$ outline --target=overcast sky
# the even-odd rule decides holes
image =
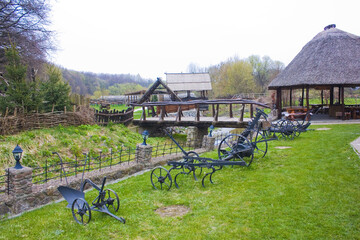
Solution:
[[[360,0],[325,0],[301,0],[297,1],[287,0],[220,0],[216,1],[210,0],[84,0],[54,0],[52,11],[52,29],[57,32],[57,45],[59,50],[50,60],[59,65],[69,69],[99,73],[122,73],[139,74],[143,77],[155,79],[159,77],[165,78],[164,73],[186,72],[189,64],[194,63],[202,67],[207,67],[221,62],[235,56],[245,58],[251,55],[269,56],[274,60],[279,60],[286,65],[294,58],[301,48],[326,26],[330,24],[336,24],[337,28],[360,36]]]

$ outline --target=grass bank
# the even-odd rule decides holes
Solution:
[[[150,172],[108,186],[116,191],[120,197],[120,209],[117,215],[124,217],[127,222],[123,224],[104,214],[95,212],[89,225],[81,226],[74,222],[70,210],[65,208],[66,202],[49,205],[16,218],[2,221],[0,225],[0,239],[131,239],[298,239],[360,239],[360,160],[348,143],[360,136],[360,125],[331,125],[329,131],[310,131],[291,141],[273,141],[269,143],[269,151],[265,158],[254,161],[249,168],[228,167],[215,173],[213,186],[209,182],[204,189],[200,182],[196,182],[189,176],[183,176],[179,179],[180,189],[173,188],[169,191],[160,191],[152,189],[150,182]],[[184,205],[191,210],[183,216],[161,217],[155,211],[159,208],[174,205]],[[94,190],[86,193],[86,199],[90,202],[98,195]],[[212,152],[204,156],[216,158],[216,153]],[[291,148],[277,149],[281,146]],[[319,128],[324,126],[316,126],[312,128]]]
[[[132,131],[123,125],[110,125],[103,127],[96,125],[88,125],[64,127],[60,126],[53,128],[28,131],[9,136],[0,136],[0,176],[8,166],[14,166],[14,160],[11,152],[18,143],[24,151],[24,155],[21,161],[24,166],[31,166],[42,165],[47,158],[50,161],[58,161],[58,158],[51,153],[54,151],[59,152],[63,159],[74,159],[74,156],[82,156],[83,152],[89,153],[94,157],[101,151],[105,154],[109,152],[111,147],[115,152],[122,147],[135,147],[137,143],[141,143],[142,139],[141,135]],[[147,143],[155,145],[158,142],[169,141],[165,138],[155,138],[150,136]]]

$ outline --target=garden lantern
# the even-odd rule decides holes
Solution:
[[[144,130],[142,134],[143,140],[143,141],[142,145],[146,145],[144,146],[148,145],[146,143],[147,138],[148,140],[149,132],[146,130]]]
[[[209,128],[209,137],[212,137],[212,131],[214,130],[214,126],[212,124]]]
[[[23,168],[20,163],[20,162],[22,155],[23,150],[22,149],[19,145],[17,145],[12,152],[15,160],[16,160],[16,164],[14,168],[17,169],[21,169]]]

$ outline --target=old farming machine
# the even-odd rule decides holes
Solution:
[[[96,211],[100,212],[105,213],[123,223],[125,223],[125,219],[121,217],[116,216],[114,213],[118,211],[120,206],[119,198],[116,192],[110,189],[104,189],[106,181],[106,177],[104,177],[102,183],[101,187],[98,186],[89,179],[83,179],[88,156],[86,155],[84,166],[82,174],[82,178],[80,186],[80,190],[72,189],[68,184],[66,172],[63,166],[63,162],[61,157],[57,152],[53,152],[53,154],[57,154],[60,160],[61,169],[64,173],[67,185],[68,186],[59,186],[58,190],[64,198],[68,203],[67,207],[71,209],[73,217],[77,223],[85,225],[89,223],[91,219],[92,215],[92,211]],[[85,191],[86,184],[89,184],[99,192],[97,197],[91,202],[91,207],[85,199]]]
[[[275,138],[269,138],[264,135],[263,130],[263,125],[266,125],[267,121],[267,114],[263,111],[259,109],[256,109],[256,115],[249,124],[247,128],[240,134],[231,134],[222,139],[220,143],[218,148],[218,152],[219,160],[229,161],[230,160],[239,160],[245,163],[245,166],[250,166],[254,158],[260,158],[265,156],[267,152],[268,148],[268,141],[277,139]]]
[[[273,137],[285,139],[293,139],[298,136],[303,132],[309,131],[311,129],[308,129],[311,124],[311,116],[312,114],[309,110],[302,121],[296,120],[297,119],[293,120],[287,119],[284,115],[283,118],[278,121],[271,124],[271,126],[263,131],[265,137],[268,137],[272,135]]]
[[[208,175],[211,183],[213,183],[212,179],[212,175],[223,167],[228,165],[249,166],[254,158],[254,154],[263,157],[266,155],[268,146],[266,142],[273,139],[267,139],[262,135],[259,124],[260,117],[264,117],[266,121],[267,115],[261,110],[257,109],[256,115],[246,130],[241,134],[230,134],[221,141],[218,150],[219,160],[208,158],[199,157],[197,153],[192,151],[186,152],[172,136],[165,131],[166,133],[171,139],[180,149],[183,153],[183,159],[180,161],[169,161],[168,165],[172,167],[168,170],[163,167],[157,167],[153,169],[150,176],[152,185],[155,189],[164,189],[168,190],[171,188],[173,180],[176,187],[179,188],[177,181],[178,176],[193,174],[195,181],[201,174],[204,167],[210,170],[210,172],[204,174],[202,178],[202,184],[205,188],[205,180]],[[173,170],[182,170],[176,174],[174,178],[170,175]]]

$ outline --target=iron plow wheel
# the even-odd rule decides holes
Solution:
[[[151,178],[151,182],[154,188],[156,189],[163,190],[163,189],[168,190],[171,188],[172,184],[172,179],[169,171],[163,167],[158,167],[152,170],[150,178]]]
[[[296,131],[296,128],[292,122],[288,120],[284,120],[280,125],[281,133],[283,138],[286,139],[294,139]]]
[[[119,198],[116,192],[110,189],[107,189],[103,191],[105,192],[104,201],[106,206],[111,213],[114,213],[118,211],[120,206],[120,203]]]
[[[81,198],[76,198],[72,204],[72,214],[74,218],[77,223],[85,225],[89,223],[91,219],[91,210],[86,200],[85,200]]]
[[[244,162],[246,166],[250,166],[254,157],[254,150],[250,141],[243,136],[238,134],[230,134],[221,141],[219,146],[218,148],[218,152],[219,160],[228,161],[234,159],[236,162],[236,158],[237,159]]]
[[[257,131],[251,140],[251,143],[254,150],[254,157],[257,158],[262,158],[266,155],[268,148],[268,144],[265,135]]]

